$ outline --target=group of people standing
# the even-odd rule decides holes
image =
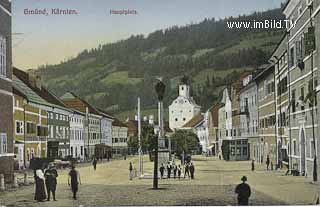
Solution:
[[[173,162],[168,162],[166,166],[162,163],[159,169],[160,173],[160,178],[163,179],[165,178],[164,174],[166,170],[167,175],[167,179],[170,179],[172,174],[174,179],[179,178],[177,179],[181,179],[181,173],[184,168],[184,174],[183,178],[187,178],[185,177],[188,176],[188,178],[194,179],[194,176],[195,168],[192,162],[188,162],[184,164],[184,165],[182,169],[181,165],[177,165]]]
[[[48,167],[47,168],[43,167],[39,167],[34,170],[35,186],[35,195],[34,199],[39,202],[44,202],[45,200],[50,201],[50,197],[51,193],[54,201],[58,201],[56,199],[56,193],[57,181],[58,173],[55,167],[54,163],[49,163]],[[76,170],[74,165],[73,165],[69,173],[68,181],[68,185],[70,186],[73,193],[73,198],[76,199],[76,194],[78,190],[78,186],[79,182],[81,185],[80,175],[78,171]]]

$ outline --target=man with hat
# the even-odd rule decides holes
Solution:
[[[246,175],[241,178],[242,182],[242,183],[236,186],[235,193],[238,194],[238,205],[249,205],[249,198],[251,194],[251,190],[249,185],[246,183],[247,179]]]
[[[55,201],[56,201],[55,193],[56,191],[57,180],[58,174],[56,169],[54,163],[49,163],[48,168],[45,172],[44,177],[45,175],[45,180],[47,192],[48,198],[47,196],[47,201],[50,201],[50,192],[52,192],[54,202]]]

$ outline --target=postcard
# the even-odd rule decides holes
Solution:
[[[300,206],[319,205],[320,201],[320,104],[320,0],[85,0],[0,0],[0,207],[23,206],[203,206]]]

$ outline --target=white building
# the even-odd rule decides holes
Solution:
[[[172,103],[169,107],[169,125],[170,129],[174,131],[174,130],[179,129],[189,121],[196,115],[200,113],[201,107],[195,103],[194,99],[190,96],[190,86],[185,84],[181,84],[183,85],[179,85],[179,95]]]
[[[127,145],[128,139],[128,126],[115,118],[113,122],[112,123],[112,152],[113,156],[123,156],[127,155],[128,151],[128,143]]]
[[[81,160],[84,160],[85,156],[84,155],[84,140],[85,118],[85,114],[77,111],[73,111],[75,112],[71,115],[70,116],[70,154],[73,158],[77,158]]]
[[[226,131],[225,136],[226,136],[225,138],[230,140],[231,138],[232,140],[232,105],[231,100],[229,95],[230,93],[227,87],[223,92],[223,97],[221,103],[225,105],[224,110],[225,108],[225,120],[226,124],[225,127]]]

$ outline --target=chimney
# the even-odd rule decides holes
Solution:
[[[41,77],[38,75],[34,75],[29,73],[28,76],[29,81],[32,87],[37,88],[41,90],[42,85],[41,82]]]

